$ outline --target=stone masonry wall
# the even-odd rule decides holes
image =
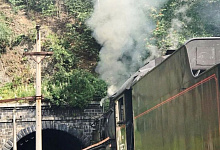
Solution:
[[[63,130],[67,132],[74,132],[69,129],[75,129],[78,135],[75,136],[81,135],[89,141],[90,141],[92,136],[91,134],[93,129],[90,125],[93,123],[94,119],[100,117],[102,114],[102,110],[97,103],[89,106],[83,111],[69,107],[59,107],[47,105],[42,105],[42,129],[47,128],[53,128],[59,130]],[[16,109],[16,116],[17,122],[16,120],[17,127],[16,132],[17,130],[17,141],[27,134],[34,131],[35,125],[35,114],[36,114],[34,105],[26,104],[21,105],[19,104],[7,104],[7,106],[2,106],[2,103],[0,106],[0,149],[5,149],[5,150],[9,149],[13,146],[12,142],[13,134],[13,122],[12,124],[13,109]]]

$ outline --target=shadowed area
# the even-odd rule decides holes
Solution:
[[[42,133],[43,139],[42,137],[43,150],[81,150],[83,146],[81,142],[75,137],[65,132],[57,130],[51,129],[44,129]],[[17,149],[20,150],[35,150],[35,132],[29,134],[18,141],[17,145]],[[13,149],[14,148],[10,149],[13,150]]]

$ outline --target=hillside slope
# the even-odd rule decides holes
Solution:
[[[41,25],[41,45],[42,51],[46,51],[51,48],[54,50],[54,56],[44,59],[42,64],[42,94],[46,97],[53,103],[58,105],[63,104],[68,104],[73,106],[82,107],[86,106],[90,100],[99,100],[106,95],[106,89],[107,87],[104,81],[100,80],[95,72],[95,67],[97,63],[98,53],[100,46],[91,36],[91,31],[86,26],[84,21],[65,9],[59,11],[59,14],[50,15],[46,15],[42,12],[26,9],[28,8],[20,9],[11,3],[0,1],[0,40],[9,37],[4,49],[1,49],[1,42],[0,47],[0,95],[1,99],[4,99],[18,97],[33,96],[35,93],[35,63],[31,57],[25,57],[23,54],[25,48],[31,51],[36,51],[36,32],[35,25]],[[1,37],[1,23],[3,27],[8,30],[7,35]],[[84,5],[80,2],[79,0],[79,5]],[[87,10],[82,10],[85,11],[87,14]]]
[[[0,4],[0,14],[2,17],[1,21],[5,22],[12,31],[11,40],[11,45],[8,46],[6,52],[1,55],[0,64],[0,82],[1,80],[0,86],[1,86],[8,82],[14,81],[18,77],[23,79],[28,78],[34,78],[35,70],[35,66],[34,62],[29,58],[24,58],[23,54],[24,48],[28,48],[30,50],[35,50],[35,42],[34,42],[36,30],[35,29],[36,24],[41,24],[41,29],[42,43],[48,40],[50,40],[48,36],[52,34],[55,35],[61,35],[64,31],[66,23],[74,24],[74,19],[67,15],[68,14],[63,13],[62,16],[57,17],[55,16],[51,17],[47,17],[43,16],[39,13],[33,12],[26,12],[23,10],[17,10],[15,11],[11,5],[5,2],[1,1]],[[96,64],[96,59],[92,59],[86,56],[89,54],[84,54],[79,57],[81,58],[77,65],[79,68],[86,69],[90,71],[93,71]],[[47,63],[45,63],[43,68],[47,68]],[[16,43],[17,40],[20,43]]]

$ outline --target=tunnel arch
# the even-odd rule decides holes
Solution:
[[[50,131],[54,133],[57,132],[59,132],[73,137],[81,143],[82,147],[85,147],[89,145],[90,143],[90,139],[89,137],[84,135],[75,128],[70,126],[68,126],[65,124],[56,123],[52,122],[43,122],[42,125],[42,134],[44,134],[44,132],[50,132]],[[19,143],[19,141],[24,139],[26,137],[30,136],[34,134],[34,136],[36,131],[36,127],[37,126],[33,125],[21,130],[17,133],[17,143]],[[2,149],[3,150],[11,150],[13,147],[13,137],[12,137],[5,143]]]

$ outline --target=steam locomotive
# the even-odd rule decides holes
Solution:
[[[96,122],[97,132],[96,137],[99,142],[83,150],[105,149],[114,150],[186,150],[220,150],[220,104],[219,100],[220,72],[220,38],[196,38],[189,41],[170,55],[163,56],[151,61],[141,68],[125,82],[123,86],[116,93],[110,97],[110,110],[101,118]]]

